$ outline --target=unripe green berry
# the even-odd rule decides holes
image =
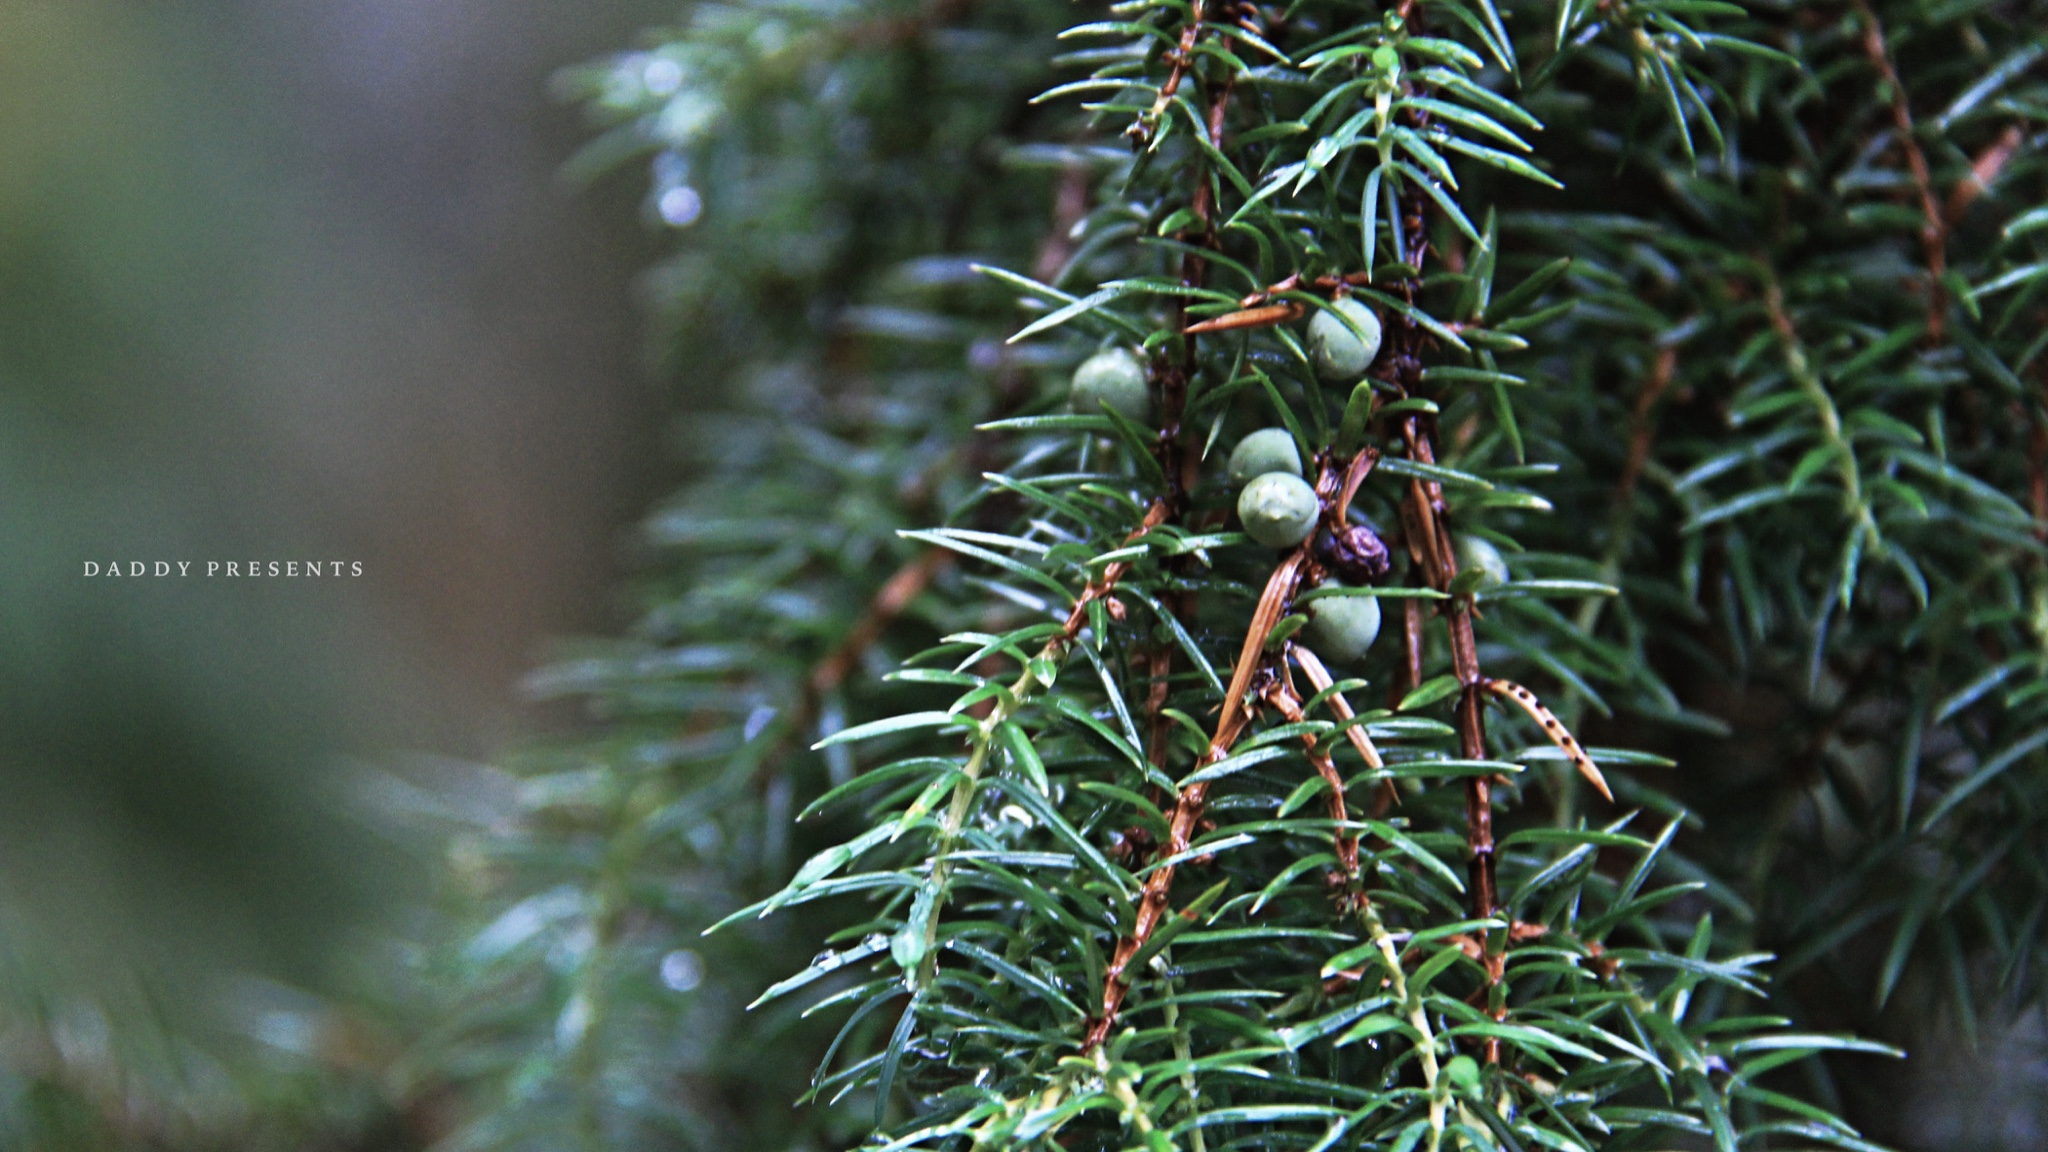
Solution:
[[[1315,528],[1320,514],[1320,502],[1313,488],[1299,476],[1282,472],[1259,475],[1244,487],[1237,502],[1237,510],[1246,532],[1256,543],[1273,548],[1291,548],[1303,542]]]
[[[1444,1066],[1444,1073],[1454,1089],[1462,1093],[1473,1093],[1479,1089],[1481,1081],[1481,1071],[1477,1061],[1468,1055],[1461,1054],[1450,1059]]]
[[[1347,297],[1333,302],[1330,309],[1318,309],[1307,327],[1308,348],[1316,374],[1323,381],[1335,384],[1352,384],[1363,377],[1377,355],[1382,344],[1382,327],[1376,314],[1359,300]],[[1357,331],[1340,319],[1338,313],[1352,321]]]
[[[1460,571],[1476,568],[1485,573],[1480,582],[1481,587],[1496,585],[1506,582],[1509,578],[1508,568],[1500,552],[1490,541],[1474,536],[1457,536],[1454,547]]]
[[[1284,428],[1268,428],[1251,433],[1242,439],[1228,458],[1228,476],[1233,485],[1242,486],[1259,476],[1269,473],[1301,474],[1302,468],[1300,455],[1292,434]]]
[[[1145,364],[1136,356],[1121,347],[1098,352],[1082,363],[1073,374],[1069,402],[1070,410],[1087,415],[1100,415],[1104,404],[1134,422],[1142,424],[1149,420],[1151,399]]]
[[[1355,663],[1366,653],[1378,635],[1382,621],[1381,609],[1377,598],[1354,596],[1332,596],[1315,600],[1308,605],[1308,622],[1304,630],[1304,637],[1313,651],[1326,660],[1341,664]]]

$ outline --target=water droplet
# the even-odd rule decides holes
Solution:
[[[718,120],[724,106],[714,97],[699,89],[684,89],[670,99],[654,119],[653,130],[655,137],[675,147],[684,147],[696,142]]]
[[[678,993],[686,993],[694,990],[702,983],[705,971],[704,962],[698,954],[690,950],[676,950],[667,954],[662,960],[660,966],[660,977],[665,986]]]
[[[658,202],[658,209],[663,221],[674,227],[686,227],[695,222],[701,214],[703,206],[701,195],[692,187],[682,186],[669,189],[662,193]]]
[[[676,61],[663,57],[656,57],[648,63],[642,73],[641,82],[649,93],[663,97],[671,95],[681,88],[684,77],[683,69]]]
[[[708,859],[717,854],[723,843],[724,838],[718,826],[707,820],[692,825],[686,835],[691,847],[699,857]]]
[[[771,59],[781,53],[787,45],[790,38],[787,26],[780,20],[768,20],[757,26],[749,38],[756,51],[764,58]]]
[[[588,998],[580,992],[570,998],[556,1022],[555,1039],[558,1049],[565,1050],[573,1049],[587,1033],[593,1017],[592,1006]]]

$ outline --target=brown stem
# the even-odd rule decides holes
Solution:
[[[1093,601],[1108,598],[1132,565],[1132,561],[1118,560],[1107,565],[1102,574],[1089,584],[1077,599],[1063,625],[1063,632],[1055,641],[1071,644],[1087,621],[1087,607]],[[1153,501],[1139,527],[1127,536],[1121,545],[1126,547],[1139,541],[1153,529],[1166,522],[1172,510],[1171,502],[1162,498]]]
[[[958,18],[969,6],[966,0],[937,0],[920,11],[906,16],[873,20],[853,26],[844,33],[845,39],[856,44],[888,44],[917,42],[925,39],[938,29]]]
[[[1357,271],[1341,275],[1321,275],[1310,282],[1315,288],[1331,293],[1371,284],[1371,275],[1369,271]],[[1294,273],[1239,300],[1240,307],[1249,308],[1268,302],[1273,296],[1299,289],[1303,282],[1300,273]]]
[[[1333,691],[1334,679],[1313,651],[1297,643],[1291,650],[1294,658],[1319,693],[1328,693],[1325,704],[1341,723],[1354,720],[1356,714],[1342,693]],[[1345,730],[1345,734],[1368,767],[1376,771],[1384,769],[1384,762],[1363,726],[1353,725]],[[1372,816],[1377,819],[1400,800],[1391,779],[1383,779],[1374,799]]]
[[[1673,380],[1677,362],[1676,349],[1673,344],[1659,347],[1650,378],[1637,397],[1632,416],[1632,430],[1629,452],[1617,484],[1616,504],[1623,504],[1633,495],[1648,460],[1654,437],[1655,425],[1651,417],[1656,404]]]
[[[1127,969],[1134,956],[1150,938],[1169,910],[1169,896],[1175,869],[1172,865],[1155,868],[1146,878],[1131,935],[1121,939],[1105,975],[1102,1008],[1090,1023],[1081,1051],[1087,1054],[1106,1040],[1130,986]],[[1167,858],[1187,852],[1206,807],[1207,782],[1197,782],[1181,789],[1172,812],[1168,837],[1159,849]],[[1242,732],[1249,717],[1241,712],[1233,722],[1219,728],[1200,764],[1205,765],[1225,757]]]
[[[1407,547],[1418,573],[1438,592],[1448,593],[1459,571],[1440,485],[1412,479],[1401,508]],[[1472,623],[1473,607],[1470,593],[1443,602],[1454,673],[1462,686],[1455,717],[1462,758],[1474,760],[1488,759],[1484,724],[1485,678],[1480,669]],[[1474,919],[1489,919],[1497,909],[1496,847],[1492,824],[1492,775],[1475,775],[1466,780],[1466,826],[1469,863],[1470,912]],[[1411,318],[1397,314],[1390,317],[1386,354],[1395,385],[1410,396],[1418,392],[1427,335]],[[1403,195],[1403,230],[1413,239],[1402,244],[1407,263],[1420,270],[1428,253],[1422,194],[1412,187]],[[1402,418],[1401,435],[1410,458],[1422,464],[1436,464],[1434,422],[1411,414]],[[1489,1011],[1498,1019],[1506,1015],[1500,987],[1502,939],[1488,931],[1484,965]],[[1393,287],[1412,306],[1419,289],[1418,281],[1408,277]],[[1482,1044],[1487,1063],[1499,1062],[1499,1042],[1490,1038]]]
[[[1161,374],[1162,426],[1157,444],[1162,471],[1169,479],[1170,520],[1178,521],[1187,496],[1199,482],[1199,458],[1183,425],[1188,391],[1198,366],[1193,332],[1184,333],[1184,356],[1180,365]],[[1164,769],[1167,747],[1168,720],[1163,716],[1173,655],[1170,647],[1157,650],[1151,662],[1152,682],[1148,697],[1148,710],[1151,722],[1151,759],[1155,766]],[[1203,165],[1196,165],[1196,188],[1190,201],[1205,243],[1208,239],[1215,209]],[[1208,122],[1212,144],[1221,149],[1224,117],[1232,86],[1227,82],[1213,98]],[[1183,258],[1182,283],[1189,288],[1206,287],[1208,262],[1192,251]],[[1161,597],[1162,608],[1187,622],[1192,613],[1192,599],[1169,592]],[[1178,301],[1173,326],[1184,327],[1186,300]],[[1184,31],[1185,44],[1175,68],[1182,68],[1193,42]],[[1199,30],[1200,1],[1189,30]],[[1185,566],[1186,558],[1169,563],[1175,567]]]
[[[865,614],[826,658],[815,666],[808,681],[808,691],[817,696],[828,695],[840,685],[870,647],[887,628],[950,562],[951,553],[935,546],[925,550],[897,570],[876,592]]]
[[[1157,769],[1164,771],[1168,758],[1171,723],[1165,712],[1169,691],[1174,650],[1169,647],[1161,646],[1151,650],[1144,658],[1148,683],[1146,710],[1148,718],[1148,761]]]
[[[1462,758],[1473,760],[1488,759],[1484,725],[1485,679],[1479,671],[1470,612],[1465,597],[1450,602],[1447,612],[1454,671],[1463,686],[1455,712]],[[1491,775],[1478,775],[1466,778],[1466,810],[1472,914],[1475,919],[1490,917],[1496,909],[1496,848],[1492,828]]]
[[[1168,55],[1169,73],[1150,110],[1137,118],[1125,132],[1141,150],[1151,145],[1155,126],[1164,115],[1193,63],[1195,46],[1205,17],[1204,0],[1193,0],[1188,18],[1182,28],[1175,48]]]
[[[978,784],[996,731],[1035,690],[1050,686],[1051,679],[1038,671],[1042,662],[1056,663],[1064,658],[1086,621],[1088,604],[1109,597],[1131,565],[1120,561],[1111,564],[1082,591],[1061,632],[1048,639],[1005,694],[987,702],[988,706],[977,713],[978,725],[969,740],[968,757],[952,789],[952,796],[931,849],[931,888],[943,901],[951,876],[953,850],[964,830],[978,794]],[[928,988],[936,973],[940,924],[937,905],[925,914],[924,954],[910,980],[914,990]],[[1163,498],[1153,501],[1141,526],[1126,536],[1125,545],[1136,542],[1164,520],[1169,505]]]
[[[1329,504],[1325,514],[1325,524],[1334,533],[1347,525],[1349,511],[1358,491],[1382,457],[1378,449],[1368,445],[1359,449],[1341,474],[1341,481],[1334,501]]]
[[[1947,302],[1944,279],[1946,268],[1945,246],[1947,231],[1944,214],[1936,197],[1928,162],[1917,140],[1906,89],[1899,76],[1886,47],[1883,28],[1869,0],[1856,0],[1856,6],[1864,22],[1863,49],[1890,91],[1890,105],[1894,126],[1920,201],[1923,217],[1921,236],[1927,267],[1928,318],[1926,339],[1930,345],[1938,344],[1944,339]]]
[[[1288,556],[1272,573],[1248,629],[1209,747],[1196,765],[1198,769],[1226,758],[1252,717],[1245,700],[1256,674],[1270,665],[1265,642],[1298,590],[1306,560],[1306,543]],[[1105,976],[1101,1007],[1084,1038],[1082,1051],[1090,1051],[1105,1040],[1113,1027],[1129,987],[1131,959],[1142,949],[1167,912],[1175,867],[1159,866],[1147,875],[1131,934],[1121,939]],[[1164,859],[1186,852],[1206,804],[1207,782],[1195,782],[1179,789],[1172,812],[1168,840],[1158,848]],[[1326,470],[1324,479],[1334,486],[1334,480]]]
[[[1042,283],[1053,284],[1078,247],[1079,242],[1073,235],[1074,227],[1087,213],[1090,176],[1088,168],[1080,164],[1069,164],[1062,168],[1055,197],[1053,226],[1045,237],[1033,263],[1033,277]]]
[[[1334,822],[1333,841],[1341,878],[1348,891],[1356,887],[1359,879],[1358,836],[1345,828],[1348,818],[1343,781],[1330,756],[1312,733],[1302,736],[1310,762],[1329,787],[1327,809]],[[1290,723],[1300,723],[1306,719],[1299,696],[1284,677],[1277,677],[1264,696]]]
[[[1192,443],[1192,430],[1182,427],[1187,394],[1198,370],[1198,347],[1185,317],[1189,297],[1175,300],[1170,328],[1183,332],[1181,363],[1165,372],[1162,389],[1164,402],[1160,444],[1162,469],[1176,487],[1176,498],[1183,498],[1199,481],[1199,456]],[[1192,289],[1206,288],[1209,262],[1195,247],[1213,244],[1214,197],[1205,162],[1194,162],[1194,185],[1189,206],[1197,222],[1178,236],[1193,247],[1182,257],[1181,284]],[[1225,79],[1210,95],[1206,120],[1211,146],[1221,151],[1225,119],[1234,87],[1234,76]],[[1196,0],[1188,31],[1182,34],[1187,51],[1192,51],[1193,31],[1198,29],[1202,8],[1202,0]]]
[[[1306,554],[1299,550],[1275,572],[1254,619],[1215,732],[1197,767],[1225,757],[1251,718],[1242,705],[1253,672],[1262,660],[1264,639],[1279,618],[1277,609],[1292,599]],[[1188,391],[1199,367],[1195,334],[1185,333],[1180,363],[1153,367],[1160,378],[1163,420],[1159,438],[1160,464],[1172,487],[1168,499],[1175,517],[1199,479],[1199,457],[1183,424]],[[1174,867],[1156,867],[1146,878],[1131,936],[1121,939],[1105,976],[1101,1008],[1084,1037],[1082,1052],[1094,1050],[1113,1028],[1130,983],[1127,968],[1168,912]],[[1134,122],[1129,133],[1141,148],[1150,144],[1151,129],[1191,68],[1204,17],[1204,0],[1194,0],[1175,51],[1171,54],[1169,76],[1151,113]],[[1206,807],[1207,783],[1196,783],[1179,789],[1169,821],[1169,834],[1158,850],[1165,859],[1186,851]],[[1200,245],[1213,244],[1214,197],[1205,163],[1196,162],[1189,207],[1197,222],[1180,237]],[[1205,123],[1212,146],[1220,151],[1228,107],[1234,86],[1234,74],[1210,91]],[[1206,287],[1209,261],[1193,249],[1183,256],[1181,278],[1185,287]],[[1169,324],[1174,331],[1187,329],[1184,300],[1177,302]],[[1162,716],[1154,709],[1155,757],[1163,757]],[[1153,686],[1152,699],[1163,709],[1164,677]],[[1179,612],[1168,599],[1168,610]]]
[[[1650,376],[1639,392],[1633,409],[1629,450],[1617,482],[1610,519],[1609,535],[1600,570],[1604,579],[1612,583],[1618,574],[1635,518],[1635,494],[1652,449],[1656,430],[1655,407],[1674,379],[1677,365],[1676,345],[1665,345],[1658,348]],[[1584,601],[1576,622],[1581,631],[1591,633],[1605,608],[1607,597],[1594,596]]]
[[[764,778],[786,744],[808,730],[821,712],[824,698],[839,686],[898,617],[951,561],[951,553],[935,546],[918,554],[892,574],[877,590],[864,614],[847,635],[812,668],[776,748],[761,758],[757,778]],[[1073,250],[1072,228],[1086,213],[1090,175],[1084,164],[1063,168],[1048,230],[1032,263],[1039,279],[1048,283]],[[961,455],[949,455],[919,475],[905,501],[913,504],[935,484],[940,474],[964,463],[967,470],[976,475],[984,469],[998,438],[985,434],[975,439]],[[1022,402],[1032,380],[1029,374],[1011,364],[998,377],[993,412],[998,417]]]
[[[1969,208],[1993,183],[2024,140],[2025,134],[2018,124],[2007,127],[1972,163],[1970,173],[1953,187],[1943,211],[1944,225],[1951,229],[1958,225]]]

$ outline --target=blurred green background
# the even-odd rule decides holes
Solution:
[[[445,819],[490,819],[493,775],[472,766],[537,718],[515,715],[513,685],[548,636],[609,628],[618,531],[649,502],[663,459],[632,286],[657,246],[626,181],[587,193],[563,187],[557,169],[586,134],[577,113],[547,95],[552,70],[621,45],[673,8],[652,0],[334,0],[5,0],[0,3],[0,1146],[403,1147],[432,1137],[433,1117],[398,1115],[433,1089],[404,1082],[404,1008],[389,955],[426,910]],[[360,561],[361,578],[203,579],[204,561]],[[193,561],[191,577],[85,579],[84,562]]]

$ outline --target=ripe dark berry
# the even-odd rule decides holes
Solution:
[[[1315,557],[1339,579],[1350,585],[1361,586],[1373,583],[1384,577],[1391,567],[1391,558],[1386,545],[1372,528],[1363,525],[1351,525],[1335,533],[1325,533],[1318,537]]]

